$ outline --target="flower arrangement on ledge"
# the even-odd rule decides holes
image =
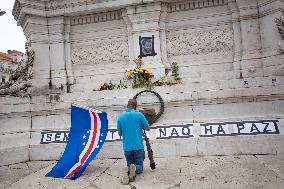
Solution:
[[[177,63],[173,62],[170,67],[165,68],[165,76],[159,79],[154,82],[151,81],[154,77],[154,76],[149,69],[142,69],[143,61],[141,56],[139,55],[137,59],[134,61],[136,65],[135,69],[126,70],[124,79],[120,80],[118,84],[116,84],[111,81],[103,83],[99,88],[100,91],[105,90],[121,89],[125,89],[129,87],[136,88],[144,88],[151,89],[155,86],[171,85],[180,84],[181,84],[181,79],[179,75],[179,67]]]
[[[165,76],[154,82],[154,85],[157,86],[169,85],[182,84],[181,79],[179,75],[179,67],[177,63],[178,62],[174,62],[170,65],[172,66],[165,69]]]
[[[142,87],[148,88],[152,88],[153,86],[152,79],[154,76],[149,69],[142,69],[141,66],[143,65],[143,61],[141,56],[137,56],[139,57],[135,60],[136,65],[135,69],[126,71],[126,79],[129,81],[132,88],[144,88]]]

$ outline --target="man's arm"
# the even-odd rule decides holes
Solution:
[[[118,133],[121,137],[122,135],[122,130],[120,129],[118,129]]]
[[[150,131],[149,123],[148,122],[145,116],[141,113],[141,120],[142,128],[146,130],[146,131]]]
[[[148,125],[144,127],[143,127],[146,131],[150,131],[150,126]]]
[[[122,132],[121,125],[119,118],[118,117],[117,124],[117,129],[120,136],[122,136]]]

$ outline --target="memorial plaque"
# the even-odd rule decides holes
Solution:
[[[155,54],[154,45],[154,35],[151,36],[153,37],[143,37],[139,36],[140,53],[141,57],[154,56],[158,54],[156,52]]]

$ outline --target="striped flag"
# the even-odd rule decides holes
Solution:
[[[95,111],[90,108],[82,106],[75,104],[71,104],[71,126],[68,143],[62,156],[58,162],[49,173],[46,174],[46,176],[60,178],[64,178],[75,179],[82,175],[85,170],[90,162],[96,157],[104,143],[108,130],[108,125],[107,114],[104,112],[99,113]]]

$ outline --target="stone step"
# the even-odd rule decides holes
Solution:
[[[192,78],[187,79],[183,79],[183,81],[182,88],[177,85],[169,86],[171,87],[164,86],[162,87],[167,87],[168,90],[177,90],[181,88],[184,92],[191,91],[215,90],[230,89],[244,88],[269,86],[284,85],[284,76],[270,76],[268,77],[257,77],[253,78],[235,79],[231,79],[217,78],[215,81],[199,79],[190,79]],[[82,83],[78,83],[71,87],[71,91],[76,92],[82,92],[87,90],[88,91],[98,90],[100,85],[103,83],[99,82],[96,86],[94,81],[85,81]],[[160,87],[155,87],[155,89],[158,88],[162,88]],[[114,81],[116,80],[111,80]]]
[[[50,96],[40,96],[32,97],[31,104],[16,104],[12,105],[4,104],[1,105],[0,114],[11,114],[22,113],[29,117],[29,114],[44,111],[69,111],[72,101],[86,106],[95,107],[100,107],[100,109],[109,109],[113,108],[116,109],[125,106],[129,98],[131,98],[142,89],[131,90],[133,89],[126,89],[124,90],[96,91],[89,93],[69,93],[58,95],[55,100],[51,100],[52,95]],[[158,87],[154,90],[161,95],[165,103],[173,103],[187,101],[193,102],[191,104],[225,103],[234,102],[241,102],[246,99],[249,101],[254,99],[265,100],[282,99],[284,92],[284,85],[244,88],[220,90],[196,91],[186,91],[182,85],[171,87]],[[144,104],[151,104],[158,101],[156,98],[148,94],[143,97],[142,95],[143,102],[141,99],[139,101]]]
[[[193,130],[192,132],[193,136],[188,138],[172,138],[156,139],[156,129],[152,128],[150,132],[148,132],[148,137],[150,137],[151,144],[155,157],[172,157],[187,156],[210,155],[226,155],[249,154],[283,154],[284,150],[281,146],[284,140],[284,119],[279,119],[278,126],[280,134],[271,134],[249,135],[226,136],[200,137],[200,123],[193,123]],[[19,158],[19,154],[15,154],[18,148],[21,152],[20,154],[23,158],[28,156],[21,153],[24,151],[29,154],[30,160],[52,160],[59,159],[64,150],[66,143],[62,143],[40,144],[41,138],[42,136],[40,131],[36,131],[32,132],[31,139],[29,136],[29,132],[18,134],[17,133],[13,134],[3,135],[1,138],[3,141],[0,149],[0,153],[14,155],[6,159],[7,162],[1,162],[3,166],[12,160],[21,160],[17,162],[26,161],[26,160]],[[115,141],[113,142],[107,142],[99,156],[102,158],[123,158],[121,143],[120,141]],[[168,125],[168,127],[176,126],[179,124]],[[19,141],[19,136],[23,140]],[[20,135],[26,136],[22,138]],[[19,143],[15,143],[16,139]],[[7,137],[11,139],[6,140]]]

